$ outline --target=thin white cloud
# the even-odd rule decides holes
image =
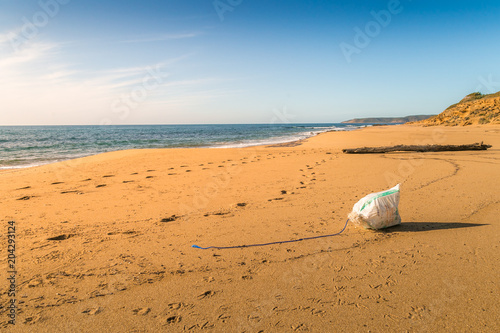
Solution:
[[[22,64],[28,64],[37,62],[41,59],[49,56],[56,50],[57,46],[56,44],[48,43],[31,43],[22,49],[16,52],[10,50],[0,53],[0,68],[5,68]]]
[[[192,32],[188,33],[168,34],[159,35],[155,36],[149,36],[145,37],[126,40],[121,41],[121,43],[138,43],[153,42],[160,41],[173,40],[191,38],[197,37],[201,35],[201,33],[197,32]]]
[[[11,43],[13,38],[14,38],[20,34],[22,30],[22,27],[18,27],[18,28],[10,30],[10,31],[2,33],[0,33],[0,44],[7,43]]]
[[[151,122],[154,117],[164,116],[166,105],[171,113],[179,112],[189,105],[203,105],[204,101],[209,101],[233,93],[216,88],[222,81],[216,78],[190,79],[170,77],[168,67],[190,56],[186,55],[147,66],[132,66],[93,72],[89,71],[84,72],[64,61],[64,43],[27,43],[18,53],[12,50],[0,51],[0,91],[2,91],[2,111],[0,115],[0,125],[45,124],[82,124]],[[131,98],[135,98],[126,113],[118,113]],[[144,90],[148,94],[143,98],[137,98]],[[150,73],[156,73],[156,78]]]
[[[6,42],[10,41],[8,34],[2,33],[4,34],[0,33],[0,44],[6,43]]]

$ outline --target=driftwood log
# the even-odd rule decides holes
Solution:
[[[401,145],[381,147],[367,147],[348,149],[343,149],[342,152],[350,154],[359,154],[382,153],[401,151],[422,152],[431,152],[454,151],[484,150],[492,147],[491,145],[487,145],[482,143],[478,143],[463,145]]]

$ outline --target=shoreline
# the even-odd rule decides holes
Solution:
[[[228,149],[141,149],[116,151],[58,163],[0,173],[0,200],[3,204],[4,221],[16,221],[18,275],[17,292],[20,303],[16,326],[8,331],[62,331],[70,329],[89,331],[172,330],[250,331],[331,330],[331,322],[350,331],[381,330],[416,331],[498,331],[500,307],[496,299],[499,290],[495,278],[499,273],[497,247],[500,224],[497,217],[500,206],[500,180],[497,172],[500,161],[500,126],[434,127],[399,125],[368,127],[360,131],[325,132],[304,140],[299,146],[258,146]],[[340,231],[353,205],[365,195],[401,184],[400,213],[404,223],[381,232],[358,229],[351,222],[340,236],[285,244],[229,250],[201,250],[190,247],[194,244],[203,247],[264,243],[330,234]],[[352,155],[341,153],[344,148],[433,142],[452,144],[468,143],[483,141],[494,146],[486,151]],[[6,307],[0,310],[0,327],[6,327]],[[6,272],[5,260],[0,268]]]
[[[6,170],[30,168],[57,163],[65,162],[81,158],[84,158],[98,155],[106,153],[129,150],[156,149],[237,149],[250,147],[273,146],[277,147],[284,146],[293,146],[295,142],[299,142],[326,132],[345,131],[350,131],[368,127],[368,125],[352,129],[346,129],[340,128],[337,130],[311,131],[308,135],[307,132],[293,134],[289,138],[273,137],[266,139],[258,140],[262,142],[254,143],[250,142],[250,141],[242,143],[235,142],[231,143],[219,143],[207,146],[196,146],[192,147],[188,146],[152,148],[147,147],[141,148],[127,148],[91,153],[88,155],[83,155],[79,154],[70,158],[38,163],[26,165],[0,166],[0,172]]]

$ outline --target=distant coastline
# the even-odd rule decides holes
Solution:
[[[409,115],[411,116],[399,117],[388,117],[366,118],[356,118],[349,120],[341,122],[343,123],[347,123],[354,124],[352,123],[363,124],[389,124],[402,123],[425,120],[435,115]]]

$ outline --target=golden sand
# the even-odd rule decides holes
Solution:
[[[2,219],[2,259],[0,270],[2,297],[0,328],[21,332],[108,332],[203,331],[223,332],[442,331],[499,332],[499,298],[500,126],[442,127],[405,126],[373,127],[351,132],[328,132],[309,139],[298,146],[252,147],[237,149],[180,149],[120,151],[33,168],[0,172],[0,196]],[[353,205],[363,196],[392,187],[401,183],[400,211],[403,225],[377,232],[356,228],[351,222],[340,236],[283,244],[225,250],[199,250],[190,246],[228,246],[288,240],[340,232]],[[404,144],[463,144],[483,141],[494,146],[487,151],[342,155],[342,148]],[[7,222],[13,220],[16,227],[16,326],[8,325],[7,266]]]

